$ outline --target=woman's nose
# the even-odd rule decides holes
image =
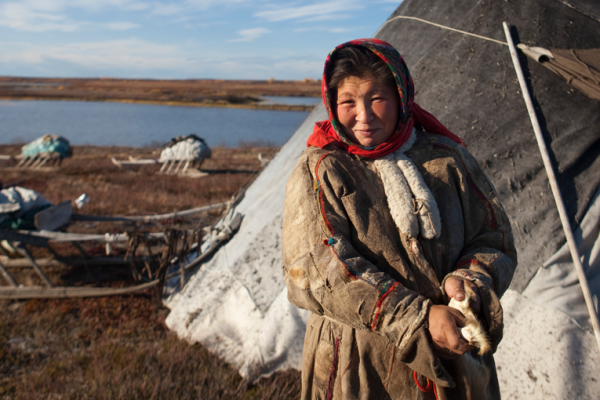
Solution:
[[[370,108],[368,103],[364,102],[358,102],[357,106],[357,110],[356,121],[362,123],[366,123],[370,122],[373,117],[373,114],[371,108]]]

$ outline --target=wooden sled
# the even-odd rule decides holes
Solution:
[[[0,155],[0,161],[17,163],[16,165],[3,167],[7,169],[49,171],[54,171],[58,169],[62,163],[63,158],[53,153],[43,154],[32,157],[24,157],[21,155],[14,156],[10,155]]]
[[[196,178],[209,175],[208,173],[200,171],[200,167],[204,160],[204,159],[199,160],[169,160],[163,163],[158,173],[164,174],[184,176]],[[148,165],[155,165],[161,163],[156,159],[137,159],[130,156],[128,160],[118,160],[114,157],[110,157],[113,164],[120,168],[126,167]],[[189,167],[194,164],[198,164],[192,168]]]
[[[188,246],[185,239],[197,237],[193,231],[171,231],[151,233],[140,233],[132,235],[127,233],[105,234],[88,234],[57,232],[42,229],[35,231],[20,231],[0,229],[0,241],[4,241],[23,258],[11,258],[9,252],[0,247],[0,269],[0,274],[9,285],[0,287],[0,298],[11,299],[90,297],[128,294],[161,286],[165,281],[169,267],[180,265],[181,274],[191,267],[183,262],[188,253],[200,254],[197,258],[203,259],[217,248],[213,243],[202,253],[194,253],[199,247],[199,242]],[[133,276],[140,284],[124,288],[55,286],[42,268],[65,266],[106,266],[130,266]],[[230,206],[229,202],[216,204],[173,213],[147,216],[98,216],[71,214],[69,202],[68,212],[66,202],[43,211],[44,215],[36,215],[36,225],[50,227],[61,224],[68,214],[70,221],[128,221],[145,222],[169,220],[178,217],[184,217],[210,210]],[[128,244],[126,257],[92,257],[80,245],[86,242],[96,242],[106,244],[108,254],[110,246],[116,244]],[[32,268],[44,286],[23,286],[9,273],[9,269]],[[52,246],[53,243],[71,243],[82,256],[78,257],[61,257]],[[44,258],[34,258],[27,246],[46,248],[53,256]],[[214,232],[212,236],[219,237],[219,243],[229,238],[232,233],[230,228],[224,228]],[[149,247],[149,243],[163,243],[162,257],[155,257]],[[146,243],[147,257],[136,257],[136,248],[142,243]],[[160,265],[153,270],[150,265],[153,262]],[[178,236],[184,235],[183,244]],[[194,266],[200,263],[196,260]],[[137,269],[142,266],[141,272]]]

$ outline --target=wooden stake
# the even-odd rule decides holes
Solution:
[[[1,263],[0,264],[0,272],[12,287],[17,287],[17,285],[13,278],[12,277],[7,271]]]
[[[517,74],[521,89],[528,111],[535,135],[549,180],[560,218],[580,284],[590,317],[592,325],[599,348],[600,348],[600,326],[587,280],[580,258],[576,243],[572,231],[566,210],[550,158],[548,150],[542,134],[541,130],[519,60],[516,49],[511,36],[508,24],[503,21],[503,25],[513,63]]]
[[[159,173],[163,173],[165,169],[168,165],[169,164],[169,160],[165,161],[167,162],[164,162],[159,172]]]
[[[187,160],[183,170],[182,169],[182,174],[185,174],[190,164],[190,160]]]
[[[80,254],[86,259],[90,258],[86,251],[83,248],[78,242],[74,241],[71,241],[73,242],[69,242],[80,252]]]
[[[20,167],[24,166],[25,163],[29,161],[29,158],[25,157],[17,164],[16,168],[20,168]]]
[[[74,287],[54,287],[50,288],[44,287],[0,287],[0,298],[9,299],[53,298],[67,298],[90,297],[106,296],[127,294],[155,287],[159,283],[159,279],[150,282],[131,287],[119,288]]]
[[[181,160],[180,160],[174,172],[174,174],[177,174],[179,172],[180,168],[182,165],[184,161],[183,159]]]
[[[25,163],[21,166],[24,168],[26,168],[30,166],[36,161],[38,156],[34,156],[34,157],[27,158]]]
[[[36,168],[42,168],[50,159],[50,155],[46,155],[46,156],[42,158],[41,162],[38,164]]]
[[[29,260],[35,270],[39,276],[49,288],[54,286],[52,283],[39,266],[29,252],[26,247],[19,244],[13,242],[10,244],[14,247]]]
[[[171,171],[176,162],[175,160],[172,160],[170,165],[166,172],[166,174],[170,174]]]
[[[41,162],[44,158],[44,156],[43,156],[37,155],[39,156],[36,156],[35,162],[28,166],[31,168],[36,168]]]

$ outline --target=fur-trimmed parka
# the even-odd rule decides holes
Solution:
[[[310,147],[303,153],[287,183],[283,227],[283,269],[290,301],[297,306],[311,311],[305,338],[302,372],[302,399],[467,399],[469,389],[451,361],[442,361],[434,351],[428,329],[428,314],[431,304],[447,304],[448,300],[440,287],[445,278],[455,273],[476,283],[482,300],[481,318],[495,349],[502,337],[503,318],[499,298],[508,287],[517,264],[510,224],[493,187],[475,160],[466,149],[448,138],[416,130],[416,141],[406,153],[422,177],[436,204],[440,231],[427,240],[421,231],[415,238],[401,230],[390,210],[378,161],[350,154],[332,145],[322,148]],[[491,370],[490,390],[494,399],[500,398],[493,357],[490,353],[482,360]],[[410,213],[419,214],[427,204],[415,200]]]

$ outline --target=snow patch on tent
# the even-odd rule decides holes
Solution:
[[[276,370],[292,368],[301,369],[303,341],[309,312],[297,308],[287,300],[287,291],[282,274],[281,233],[283,202],[285,194],[285,183],[306,145],[306,140],[312,132],[315,121],[328,118],[322,105],[316,108],[255,181],[247,190],[244,198],[234,210],[243,214],[244,218],[238,233],[193,275],[182,291],[173,293],[164,303],[172,310],[166,321],[167,326],[188,340],[200,342],[210,351],[219,355],[238,369],[241,375],[250,379],[269,374]]]

